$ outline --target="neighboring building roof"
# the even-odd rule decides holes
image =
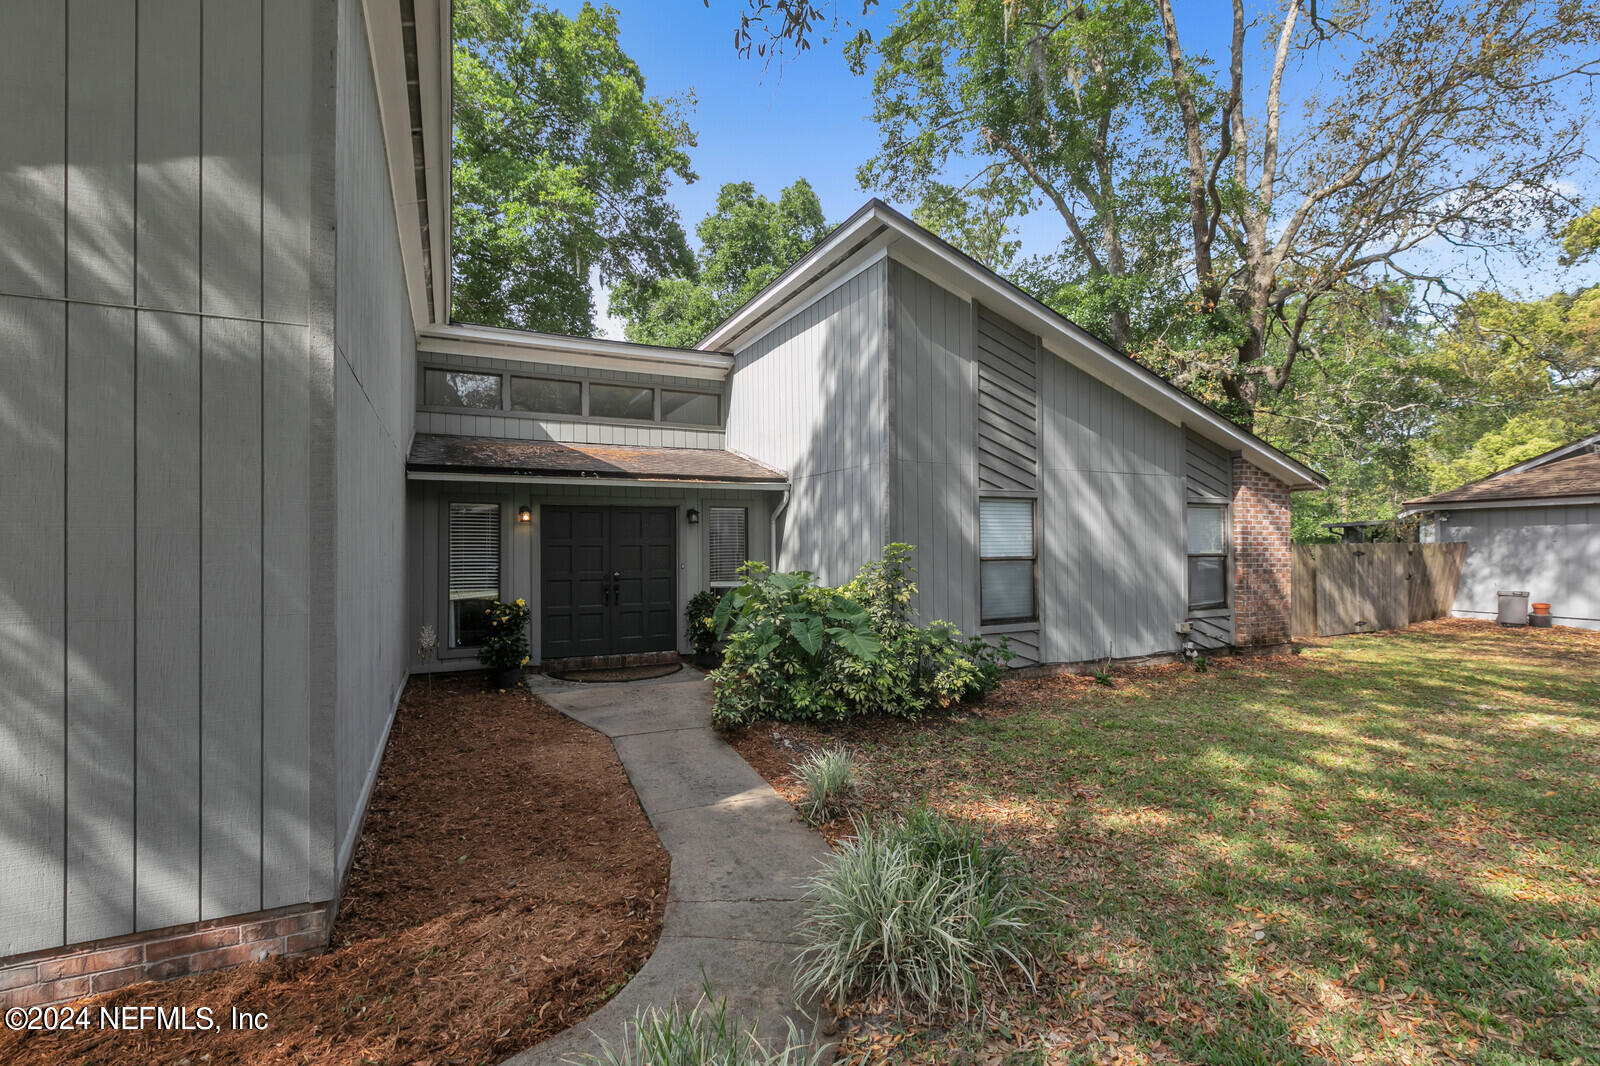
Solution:
[[[1548,451],[1507,468],[1495,476],[1519,472],[1549,463],[1572,454],[1588,450],[1600,450],[1600,431]]]
[[[1586,499],[1600,499],[1600,451],[1583,451],[1531,466],[1521,464],[1453,490],[1406,502],[1406,514],[1424,510],[1445,510],[1466,505],[1486,505],[1524,501],[1545,503]]]
[[[730,451],[709,449],[653,448],[428,434],[415,434],[406,466],[409,472],[460,475],[487,475],[521,479],[594,479],[764,485],[785,485],[785,474]]]
[[[831,288],[831,281],[849,277],[880,257],[892,257],[959,295],[975,299],[1041,337],[1047,349],[1156,413],[1231,451],[1239,451],[1247,460],[1298,490],[1326,488],[1327,482],[1321,474],[1231,422],[1192,396],[1087,331],[877,199],[872,199],[708,335],[699,346],[707,350],[734,350],[763,333]]]

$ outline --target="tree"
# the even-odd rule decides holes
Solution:
[[[595,332],[590,271],[607,283],[685,270],[692,261],[686,237],[666,191],[674,180],[694,181],[686,150],[696,143],[677,102],[648,97],[639,68],[618,47],[616,12],[586,3],[573,19],[523,0],[457,0],[454,10],[454,154],[453,187],[454,315],[466,321],[582,335]]]
[[[1595,207],[1574,219],[1565,226],[1561,233],[1562,254],[1559,259],[1562,265],[1570,266],[1581,262],[1600,251],[1600,207]]]
[[[881,44],[859,46],[852,58],[864,71],[870,49],[879,61],[874,88],[883,149],[861,178],[909,194],[960,161],[977,168],[971,191],[992,201],[990,175],[1010,174],[999,195],[1013,195],[1023,175],[1037,199],[1015,201],[1017,214],[1042,199],[1061,214],[1071,235],[1062,258],[1075,298],[1098,294],[1109,336],[1185,383],[1212,381],[1234,417],[1249,425],[1260,402],[1288,386],[1325,305],[1401,277],[1414,282],[1420,298],[1456,297],[1459,283],[1425,261],[1436,246],[1496,253],[1524,251],[1530,227],[1570,214],[1560,178],[1584,155],[1595,74],[1600,74],[1600,11],[1572,0],[1352,0],[1338,7],[1286,0],[1267,26],[1267,65],[1254,69],[1256,21],[1234,0],[1225,70],[1184,50],[1170,0],[1153,0],[1154,24],[1137,0],[1015,1],[999,5],[912,0]],[[1296,95],[1289,72],[1310,68],[1315,90]],[[1176,274],[1164,270],[1162,257],[1176,248]]]
[[[820,202],[811,185],[803,177],[783,190],[775,203],[746,182],[725,184],[719,192],[716,208],[701,221],[696,230],[701,246],[697,255],[680,274],[653,279],[629,278],[618,284],[611,294],[610,312],[626,319],[626,338],[639,342],[684,347],[694,346],[719,323],[816,244],[828,232]]]
[[[885,38],[873,46],[860,37],[847,52],[858,74],[874,59],[873,98],[883,149],[859,170],[860,185],[919,203],[917,218],[996,270],[1008,266],[994,256],[1005,246],[995,235],[1011,218],[1044,208],[1057,214],[1070,236],[1059,254],[1019,266],[1040,297],[1121,347],[1133,346],[1166,319],[1183,273],[1178,245],[1180,169],[1171,149],[1179,132],[1163,76],[1165,60],[1156,13],[1146,0],[1113,0],[1064,6],[1038,2],[975,5],[959,0],[912,0]],[[973,170],[959,185],[946,182],[945,173],[962,162]]]

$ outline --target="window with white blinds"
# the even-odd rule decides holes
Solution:
[[[450,647],[472,647],[480,644],[488,628],[485,610],[489,603],[500,595],[500,505],[495,503],[451,503],[449,509],[448,554],[450,617]]]
[[[747,513],[745,508],[712,507],[708,511],[708,534],[710,550],[709,582],[713,585],[729,585],[738,583],[738,570],[747,560]]]
[[[980,619],[984,624],[1030,621],[1037,617],[1035,598],[1036,556],[1034,501],[1030,499],[986,499],[980,501]]]

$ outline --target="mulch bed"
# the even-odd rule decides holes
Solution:
[[[526,691],[486,692],[480,677],[412,681],[401,703],[328,952],[314,958],[278,959],[162,983],[147,983],[79,1001],[79,1005],[210,1007],[223,1018],[231,1007],[268,1014],[269,1031],[0,1033],[0,1063],[338,1063],[431,1064],[492,1062],[576,1024],[622,987],[649,956],[659,935],[670,865],[607,739],[560,715]]]

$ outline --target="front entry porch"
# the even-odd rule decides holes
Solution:
[[[773,522],[788,487],[782,475],[721,452],[685,449],[605,449],[606,470],[594,472],[571,469],[601,450],[592,446],[541,444],[533,467],[526,444],[479,439],[448,442],[471,461],[446,467],[437,449],[423,462],[415,445],[408,486],[408,565],[410,646],[426,625],[439,637],[436,658],[411,662],[412,672],[475,669],[483,605],[493,599],[525,599],[530,609],[530,657],[532,665],[629,665],[691,651],[684,629],[683,607],[697,591],[731,584],[743,560],[770,561],[774,537]],[[515,472],[495,470],[485,460],[517,446]],[[753,467],[747,480],[735,480],[736,461]],[[631,478],[623,463],[648,467]],[[708,466],[728,480],[704,479]]]

